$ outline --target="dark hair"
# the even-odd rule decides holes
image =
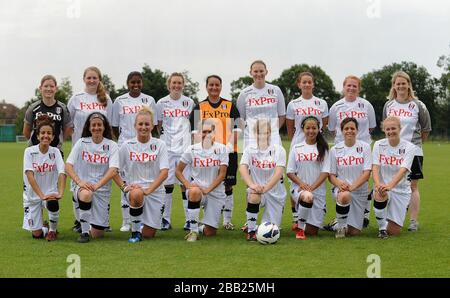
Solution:
[[[318,152],[318,156],[317,160],[320,162],[324,161],[325,152],[329,150],[329,147],[327,142],[323,136],[320,130],[320,122],[316,117],[312,116],[307,116],[302,120],[301,124],[301,128],[303,129],[306,122],[310,120],[314,120],[316,122],[318,129],[318,134],[316,138]]]
[[[298,77],[297,78],[297,82],[298,84],[301,80],[303,76],[308,76],[312,78],[314,82],[314,77],[312,73],[307,71],[299,73]]]
[[[206,79],[206,85],[208,85],[208,83],[209,79],[214,78],[218,79],[220,82],[221,85],[222,83],[222,78],[221,80],[220,76],[216,75],[209,75]]]
[[[112,140],[112,136],[111,127],[107,118],[102,114],[98,112],[92,112],[87,118],[83,128],[82,135],[81,137],[90,137],[93,135],[90,131],[90,124],[91,120],[98,118],[102,120],[104,127],[103,137]]]
[[[355,118],[351,117],[347,117],[349,118],[344,118],[342,121],[340,125],[341,131],[342,131],[344,127],[347,123],[351,122],[355,123],[356,129],[358,129],[358,122]]]
[[[54,122],[51,117],[46,114],[42,114],[44,115],[40,115],[36,120],[36,134],[39,135],[40,129],[45,126],[49,126],[52,128],[52,132],[54,136],[55,132]]]
[[[137,71],[133,71],[129,73],[127,77],[126,83],[128,84],[132,78],[132,77],[136,76],[140,77],[141,80],[143,80],[143,77],[141,73]]]

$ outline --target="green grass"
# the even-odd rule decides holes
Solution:
[[[173,230],[157,233],[157,238],[130,245],[127,241],[129,234],[119,232],[121,222],[119,192],[115,185],[112,197],[111,220],[113,231],[100,240],[94,240],[87,244],[76,243],[77,236],[71,229],[73,220],[71,194],[68,188],[61,204],[61,210],[58,241],[49,243],[45,241],[32,239],[29,233],[21,228],[23,219],[22,202],[22,161],[25,144],[0,143],[0,157],[2,168],[0,175],[1,206],[0,211],[1,222],[0,231],[0,277],[65,277],[67,268],[70,264],[65,261],[70,254],[78,254],[81,259],[81,277],[366,277],[366,271],[369,265],[366,261],[368,254],[376,254],[381,257],[381,277],[450,277],[450,199],[450,185],[448,181],[450,172],[450,160],[447,155],[450,150],[450,143],[430,143],[425,145],[425,179],[420,184],[422,202],[420,217],[421,229],[414,234],[405,230],[399,237],[392,237],[384,241],[377,238],[377,230],[373,212],[369,228],[364,230],[361,236],[336,241],[332,233],[321,231],[319,236],[305,241],[296,240],[290,229],[291,223],[290,205],[286,204],[280,240],[276,245],[268,246],[246,242],[241,231],[227,231],[220,229],[217,236],[192,243],[186,243],[183,239],[185,233],[182,229],[184,218],[179,190],[175,189],[172,219]],[[234,189],[235,205],[233,221],[238,228],[245,220],[244,186],[241,179],[239,185]],[[328,198],[327,221],[334,217],[334,206]],[[66,144],[65,152],[69,151]]]

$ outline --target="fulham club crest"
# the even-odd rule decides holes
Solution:
[[[103,147],[103,151],[109,151],[109,145],[108,144],[104,144]]]
[[[154,152],[155,150],[156,152],[157,146],[155,144],[151,144],[150,146],[150,150]]]
[[[364,108],[364,103],[358,103],[358,107],[360,108]]]
[[[270,95],[274,95],[274,90],[272,89],[268,89],[268,94]]]
[[[315,105],[318,106],[320,105],[320,101],[318,100],[314,100]]]
[[[184,100],[183,102],[183,106],[186,107],[188,107],[189,103],[187,100]]]
[[[141,99],[142,103],[144,104],[148,104],[148,98],[144,97],[142,98]]]
[[[222,109],[225,110],[227,109],[227,105],[226,104],[222,104]]]
[[[60,107],[56,107],[56,112],[57,114],[61,114],[62,110],[62,108]]]
[[[408,106],[409,109],[412,110],[415,108],[415,104],[414,103],[410,103]]]
[[[49,153],[49,156],[50,160],[54,160],[56,156],[55,157],[55,153]]]
[[[356,150],[358,153],[362,153],[363,151],[363,147],[357,147]]]
[[[399,154],[401,155],[405,154],[405,151],[407,150],[403,149],[399,149]]]

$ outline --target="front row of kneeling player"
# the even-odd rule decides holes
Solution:
[[[111,139],[111,130],[107,119],[101,113],[94,113],[89,116],[84,127],[82,137],[75,145],[68,158],[65,166],[59,150],[49,146],[54,136],[54,129],[50,119],[43,117],[37,128],[39,144],[26,149],[24,157],[24,179],[25,183],[24,204],[24,228],[32,231],[33,237],[55,240],[59,211],[58,200],[63,196],[65,181],[64,172],[71,177],[73,198],[79,202],[82,231],[78,241],[84,243],[93,238],[102,237],[109,226],[109,204],[112,179],[126,193],[129,201],[132,226],[131,242],[138,242],[145,238],[152,238],[161,226],[161,218],[164,208],[165,190],[162,184],[168,174],[167,150],[164,143],[150,135],[153,127],[152,112],[143,108],[137,115],[135,122],[136,137],[126,142],[120,149]],[[416,149],[414,145],[400,139],[400,120],[395,117],[388,117],[383,124],[386,138],[375,143],[372,154],[369,144],[356,140],[358,122],[353,117],[343,120],[341,126],[345,141],[337,144],[330,150],[319,129],[319,121],[314,117],[307,117],[302,122],[301,127],[305,134],[305,141],[292,147],[288,158],[287,175],[291,183],[290,192],[296,204],[298,215],[296,239],[306,239],[306,235],[316,235],[322,226],[326,210],[326,178],[333,184],[333,196],[336,200],[337,227],[336,238],[359,234],[363,225],[364,213],[368,192],[368,180],[372,169],[374,182],[374,208],[379,228],[379,238],[400,234],[410,197],[410,187],[408,177]],[[181,157],[176,169],[176,176],[187,189],[188,205],[187,213],[191,229],[185,239],[190,242],[197,241],[201,232],[206,236],[216,235],[225,197],[223,182],[228,164],[228,154],[224,145],[214,142],[214,123],[205,119],[200,126],[202,141],[189,147]],[[247,186],[247,217],[246,238],[250,241],[255,240],[256,224],[260,206],[265,206],[262,222],[271,222],[280,225],[286,196],[283,175],[286,164],[286,152],[282,146],[270,143],[271,127],[269,120],[259,119],[255,127],[256,145],[250,146],[244,151],[240,164],[240,173]],[[43,208],[48,208],[50,224],[47,236],[43,225]],[[205,209],[201,227],[199,217],[201,203]],[[192,173],[186,178],[184,171],[187,166]],[[123,180],[126,176],[127,185]]]

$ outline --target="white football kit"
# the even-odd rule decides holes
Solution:
[[[253,128],[257,120],[261,118],[271,120],[271,144],[282,144],[279,132],[279,117],[286,115],[285,99],[280,87],[266,83],[262,89],[259,89],[252,85],[249,86],[242,90],[237,100],[236,105],[242,119],[245,120],[244,141],[244,149],[249,145],[256,146],[256,137],[255,139]]]
[[[247,147],[244,151],[240,163],[248,166],[249,173],[255,184],[262,185],[266,185],[273,176],[277,167],[286,167],[286,152],[284,148],[277,144],[269,146],[266,150],[262,150],[252,146]],[[286,197],[286,191],[284,186],[283,177],[271,190],[261,195],[261,207],[266,207],[262,218],[262,222],[271,222],[280,226],[282,217],[283,209]]]

